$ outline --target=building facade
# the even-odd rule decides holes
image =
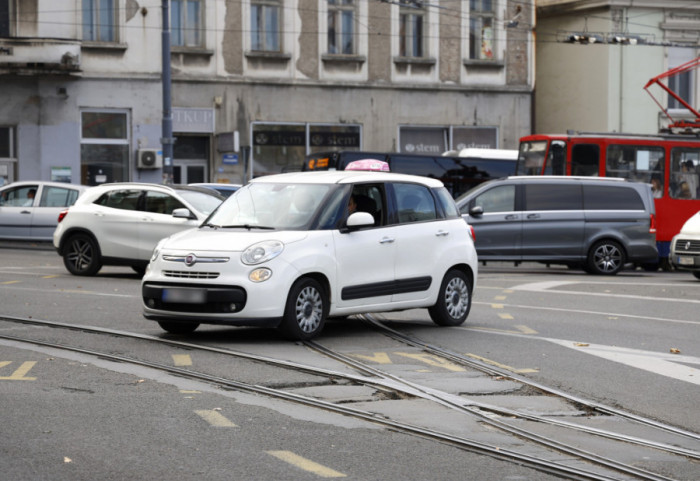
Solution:
[[[519,137],[531,132],[534,49],[533,38],[534,2],[509,0],[437,0],[428,4],[417,0],[389,2],[377,0],[169,0],[172,122],[175,141],[172,163],[175,183],[214,182],[244,183],[253,176],[300,169],[305,154],[327,150],[359,150],[439,153],[463,147],[517,148]],[[0,0],[0,183],[27,179],[59,180],[90,185],[114,181],[162,182],[162,174],[163,100],[162,62],[163,10],[159,0]]]
[[[536,87],[534,133],[549,134],[564,133],[568,130],[594,132],[619,132],[641,134],[656,134],[669,125],[669,118],[664,114],[654,98],[677,120],[695,119],[680,103],[655,84],[645,91],[647,81],[671,69],[692,60],[700,55],[700,3],[690,0],[637,0],[633,2],[614,0],[537,0]],[[692,70],[682,75],[671,77],[663,82],[697,110],[700,97],[696,71]]]

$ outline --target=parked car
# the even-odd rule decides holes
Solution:
[[[59,182],[39,181],[23,181],[12,183],[0,188],[0,239],[7,239],[41,241],[51,241],[53,233],[56,227],[59,213],[66,208],[74,204],[78,198],[87,188],[86,186]]]
[[[204,187],[212,189],[216,191],[225,198],[227,198],[242,186],[240,184],[222,183],[191,183],[190,186]]]
[[[196,227],[223,201],[223,197],[210,189],[194,187],[136,183],[112,183],[89,188],[72,207],[60,213],[53,237],[53,244],[69,272],[75,275],[88,276],[96,274],[103,265],[130,265],[136,272],[143,273],[153,250],[160,239],[182,230]]]
[[[426,307],[437,325],[452,326],[462,324],[470,311],[472,291],[477,279],[477,259],[469,227],[461,218],[453,199],[439,180],[384,172],[327,171],[282,174],[259,177],[240,189],[198,228],[174,235],[158,243],[142,282],[144,317],[158,322],[167,332],[184,334],[193,331],[201,324],[276,326],[290,339],[310,339],[320,333],[327,317],[344,317],[352,314]]]
[[[700,210],[686,221],[677,235],[673,237],[671,244],[671,253],[670,257],[672,265],[679,270],[690,271],[698,279],[700,279]]]
[[[535,261],[581,267],[590,273],[612,275],[618,273],[626,263],[653,264],[659,262],[655,239],[655,206],[649,184],[632,182],[616,178],[548,176],[516,176],[484,183],[459,198],[457,203],[464,218],[474,228],[476,235],[476,248],[480,261]]]

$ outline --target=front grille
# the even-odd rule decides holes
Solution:
[[[198,314],[231,314],[242,311],[247,301],[247,293],[243,288],[235,286],[229,286],[198,284],[170,283],[147,283],[142,286],[142,296],[145,305],[153,309],[165,311],[171,311]],[[173,296],[178,292],[165,292],[169,290],[179,291],[180,296]],[[198,295],[203,295],[203,298],[195,300]],[[188,297],[191,302],[186,301]]]
[[[700,254],[700,240],[686,239],[680,238],[676,240],[675,247],[676,254]]]
[[[187,271],[163,270],[163,274],[165,277],[176,278],[199,279],[215,279],[219,277],[221,273],[215,272]]]

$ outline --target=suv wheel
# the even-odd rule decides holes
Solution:
[[[68,239],[63,250],[63,255],[64,265],[71,274],[82,276],[91,276],[96,274],[102,267],[100,257],[98,244],[89,235],[80,233],[72,236]]]
[[[282,321],[279,327],[282,333],[290,340],[308,340],[319,334],[323,328],[328,311],[328,303],[323,289],[317,281],[311,278],[302,278],[295,283],[290,290]]]
[[[615,241],[609,240],[602,240],[593,245],[589,252],[588,259],[588,267],[587,271],[593,274],[606,275],[615,275],[623,268],[625,261],[625,254],[620,244]]]
[[[454,326],[461,325],[466,319],[470,311],[471,305],[472,286],[467,276],[461,271],[453,269],[446,274],[443,280],[438,294],[438,298],[436,304],[429,308],[429,314],[434,323],[440,326]]]

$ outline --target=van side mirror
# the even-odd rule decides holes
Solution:
[[[479,217],[483,215],[484,211],[482,206],[474,206],[476,207],[472,207],[469,211],[469,216]]]

